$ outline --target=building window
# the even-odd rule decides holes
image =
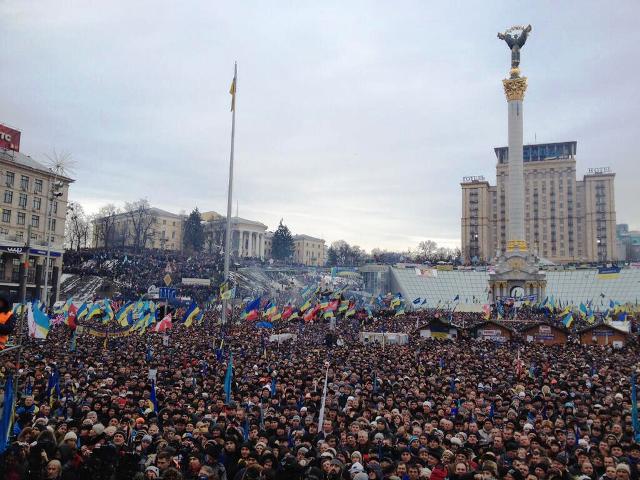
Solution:
[[[17,217],[17,224],[20,225],[25,225],[26,219],[26,214],[23,212],[18,212]]]
[[[9,186],[13,186],[14,184],[15,174],[12,172],[6,172],[6,185]]]
[[[163,225],[166,225],[166,220],[163,220]]]
[[[24,232],[20,231],[19,230],[16,234],[16,240],[18,241],[22,241],[24,238]]]
[[[27,195],[23,193],[20,193],[19,196],[19,207],[24,208],[26,208],[27,204]]]
[[[56,228],[56,219],[52,218],[50,221],[50,227],[49,225],[50,232],[55,232]]]
[[[175,239],[175,231],[172,231],[172,239]]]
[[[56,214],[57,214],[58,208],[58,202],[56,201],[57,202],[53,202],[53,213]],[[154,220],[155,222],[155,219]]]
[[[22,190],[28,190],[29,182],[29,177],[24,175],[21,176],[21,181],[20,186]]]
[[[12,191],[6,190],[4,196],[4,202],[10,204],[12,203],[13,193]]]
[[[10,223],[11,219],[11,210],[5,209],[3,209],[2,220],[2,221],[6,223]]]
[[[34,182],[34,192],[37,193],[42,193],[43,187],[43,180],[39,179],[36,179]]]
[[[41,198],[37,197],[34,197],[33,200],[33,208],[36,210],[40,210],[41,206]]]
[[[39,216],[33,214],[31,223],[32,227],[39,228]]]

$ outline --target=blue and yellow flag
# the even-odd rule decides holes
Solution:
[[[200,309],[194,301],[189,307],[182,318],[182,322],[186,327],[190,327],[200,312]]]
[[[128,302],[119,309],[115,315],[115,318],[119,325],[124,327],[129,326],[128,317],[130,312],[132,312],[135,306],[133,302]]]
[[[567,328],[570,328],[573,322],[573,317],[572,313],[568,313],[563,319],[562,321],[563,325]]]

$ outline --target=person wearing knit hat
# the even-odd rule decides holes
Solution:
[[[160,474],[159,470],[157,467],[153,466],[148,466],[145,470],[145,479],[154,479],[159,478]]]

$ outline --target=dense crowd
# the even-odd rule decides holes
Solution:
[[[141,254],[129,251],[104,249],[89,249],[77,251],[69,251],[65,253],[64,272],[70,274],[99,276],[114,283],[119,297],[127,299],[137,298],[146,293],[150,285],[162,286],[164,275],[169,274],[175,283],[184,278],[210,279],[215,286],[219,281],[222,260],[220,254],[201,253],[187,254],[180,252],[148,250]],[[212,291],[212,286],[180,285],[180,293],[201,302],[205,302]]]
[[[222,328],[211,310],[202,326],[187,329],[176,325],[168,335],[150,333],[107,339],[80,334],[71,353],[71,333],[65,325],[54,328],[46,341],[29,341],[18,366],[14,354],[2,355],[2,375],[17,373],[19,393],[12,444],[1,459],[0,479],[223,479],[310,479],[552,480],[637,480],[640,448],[633,435],[629,377],[637,363],[639,349],[634,340],[623,349],[584,346],[574,343],[556,347],[513,343],[502,345],[462,338],[457,341],[420,341],[412,335],[409,345],[361,344],[357,330],[375,326],[376,319],[337,321],[338,346],[326,343],[327,323],[289,323],[276,330],[296,334],[295,340],[280,344],[268,342],[273,330],[261,329],[247,321]],[[234,367],[228,402],[224,385],[229,363]],[[51,375],[59,375],[59,393],[49,387]],[[525,368],[518,370],[513,362],[518,349]],[[150,378],[155,378],[156,410],[152,401],[154,389]],[[325,377],[327,389],[324,411],[322,405]]]

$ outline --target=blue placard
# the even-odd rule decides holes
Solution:
[[[159,290],[159,297],[160,299],[164,299],[171,300],[176,298],[176,289],[174,288],[164,287],[160,287]]]

